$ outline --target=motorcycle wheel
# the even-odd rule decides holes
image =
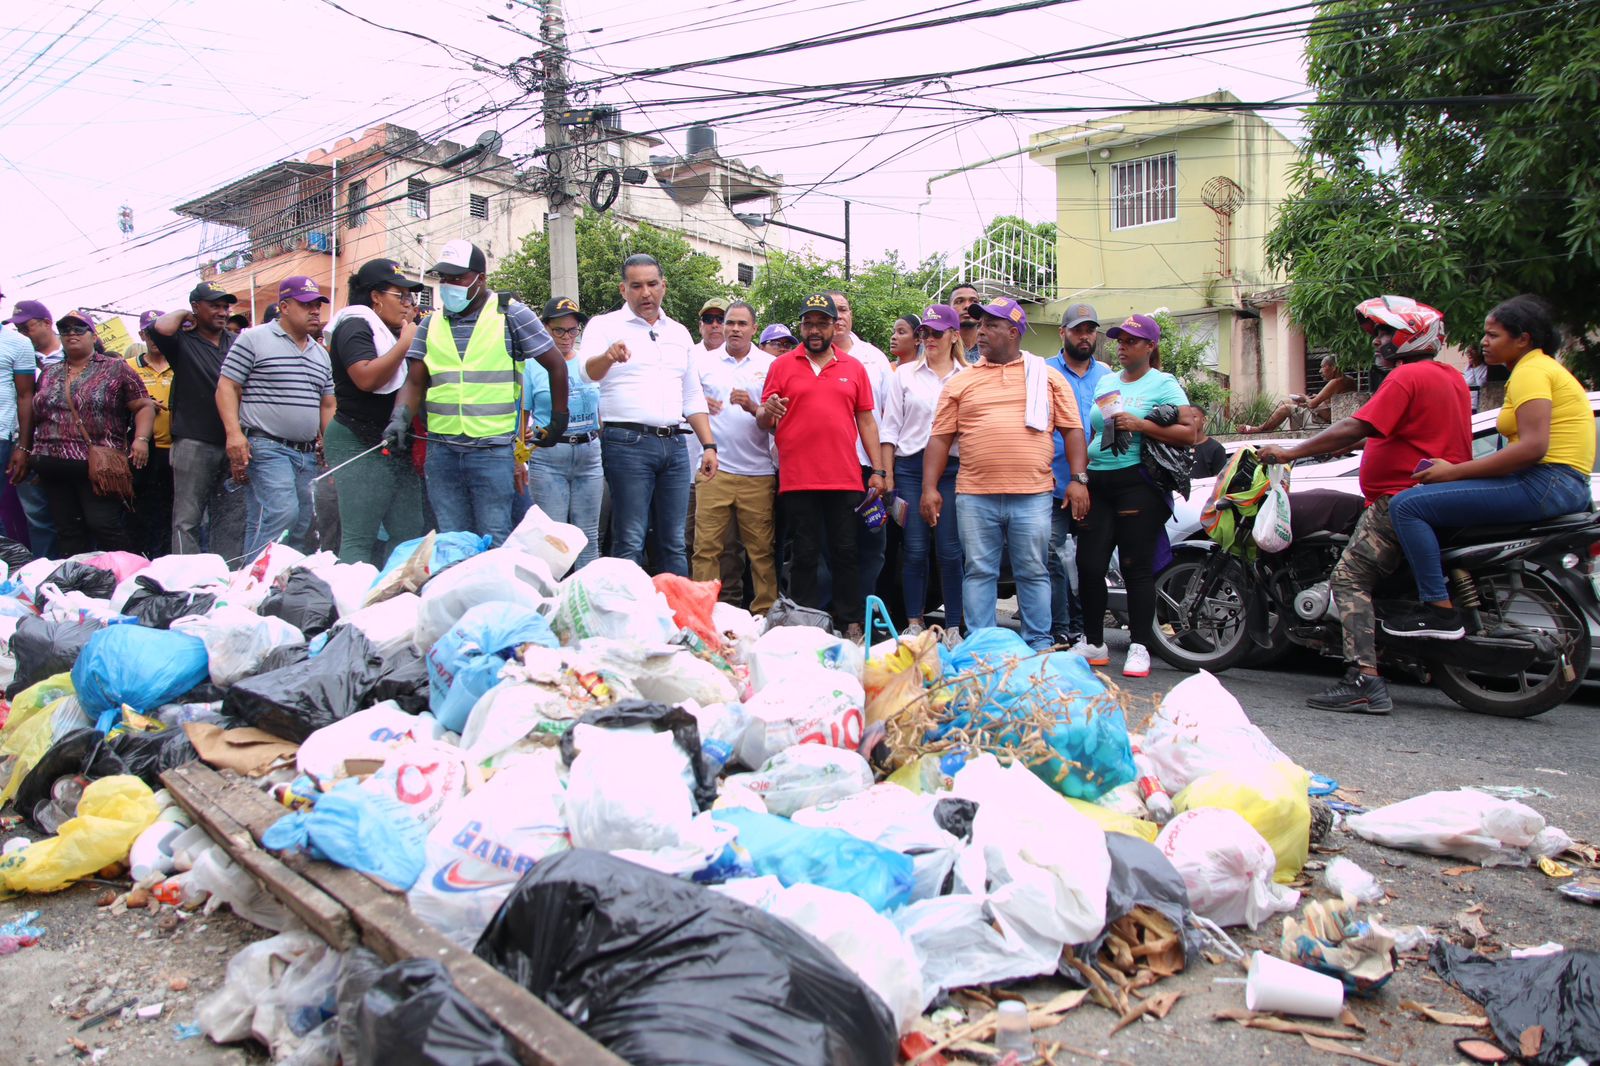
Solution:
[[[1237,560],[1230,559],[1201,604],[1192,627],[1185,619],[1185,603],[1197,595],[1211,558],[1209,553],[1185,553],[1156,577],[1156,612],[1153,651],[1165,661],[1179,670],[1221,672],[1239,663],[1255,648],[1246,631],[1245,575]]]
[[[1510,718],[1534,717],[1564,703],[1581,686],[1589,665],[1591,650],[1585,617],[1552,582],[1536,572],[1527,571],[1519,576],[1499,573],[1480,583],[1480,595],[1485,599],[1481,611],[1487,619],[1497,614],[1501,622],[1542,631],[1565,647],[1574,676],[1569,682],[1563,675],[1558,661],[1550,660],[1534,664],[1529,670],[1509,677],[1481,674],[1460,666],[1441,663],[1429,664],[1437,684],[1450,698],[1469,711]]]

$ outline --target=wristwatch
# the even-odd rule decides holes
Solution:
[[[701,445],[702,450],[718,450],[718,444],[714,442]]]
[[[1078,483],[1087,486],[1089,479],[1087,472],[1074,472],[1072,475],[1072,479]]]
[[[872,469],[871,472],[873,476],[886,477],[887,475],[886,471],[881,469]]]

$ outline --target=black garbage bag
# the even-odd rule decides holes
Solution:
[[[1106,921],[1101,933],[1088,943],[1074,948],[1078,958],[1094,966],[1109,934],[1109,926],[1141,905],[1156,910],[1171,922],[1180,939],[1186,965],[1192,949],[1189,939],[1191,905],[1183,878],[1162,852],[1151,843],[1125,834],[1115,832],[1104,834],[1111,862],[1107,893]],[[1061,977],[1079,987],[1089,987],[1089,981],[1071,967],[1062,966]]]
[[[197,758],[197,754],[185,731],[179,727],[156,732],[127,731],[111,739],[109,745],[127,768],[123,772],[137,776],[154,790],[162,789],[160,775],[167,770],[183,765]]]
[[[204,614],[215,605],[216,597],[211,593],[196,591],[167,592],[155,579],[139,575],[135,579],[136,589],[125,603],[121,613],[137,618],[140,624],[151,628],[168,629],[175,620],[184,616]]]
[[[407,643],[404,647],[384,658],[380,669],[381,677],[369,695],[369,702],[393,700],[405,711],[415,714],[429,709],[429,681],[425,658],[415,644]]]
[[[678,747],[687,754],[696,776],[695,796],[699,810],[710,810],[717,797],[716,773],[703,761],[697,720],[690,712],[682,708],[641,700],[625,700],[612,705],[587,712],[576,723],[610,729],[626,729],[648,724],[656,732],[671,731]],[[569,768],[577,754],[573,728],[561,736],[560,748],[563,761]]]
[[[384,664],[365,635],[351,625],[340,628],[315,658],[282,666],[238,681],[225,694],[223,714],[288,740],[303,742],[311,733],[344,718],[369,705],[371,695],[386,676]]]
[[[1600,953],[1590,950],[1569,950],[1551,955],[1523,958],[1490,958],[1440,940],[1431,950],[1429,962],[1434,971],[1484,1007],[1496,1036],[1506,1049],[1518,1050],[1521,1034],[1531,1027],[1542,1026],[1545,1034],[1537,1053],[1522,1060],[1541,1066],[1560,1066],[1579,1057],[1591,1061],[1600,1058]]]
[[[70,671],[90,637],[104,626],[98,620],[53,621],[29,615],[22,618],[11,640],[11,652],[17,663],[14,679],[6,689],[6,696],[9,700],[32,685],[53,675]]]
[[[36,605],[44,605],[43,587],[48,584],[54,585],[62,592],[79,591],[90,597],[109,600],[119,582],[114,572],[80,562],[69,560],[56,567],[40,584],[35,599]]]
[[[421,958],[406,959],[374,974],[370,968],[376,957],[362,951],[371,961],[358,960],[353,975],[349,962],[338,992],[340,1042],[345,1066],[519,1066],[512,1043],[486,1012],[464,996],[455,986],[448,972],[437,960]]]
[[[0,536],[0,562],[4,562],[12,574],[36,558],[33,552],[25,545],[19,542]]]
[[[751,1066],[885,1066],[895,1061],[897,1027],[885,1004],[819,942],[786,922],[710,890],[597,851],[579,849],[546,858],[525,874],[477,941],[476,954],[539,997],[634,1066]]]
[[[273,589],[257,609],[258,615],[279,617],[296,626],[308,640],[331,628],[338,619],[338,611],[334,594],[328,584],[310,571],[296,566],[279,577]]]
[[[821,628],[830,633],[835,632],[831,616],[827,611],[802,606],[781,594],[765,616],[763,633],[782,626],[809,626]]]
[[[81,776],[91,781],[129,772],[120,756],[113,750],[99,730],[87,727],[69,732],[51,746],[23,779],[15,794],[13,802],[16,810],[38,829],[52,835],[54,831],[40,824],[35,817],[35,810],[52,799],[52,787],[62,777]]]

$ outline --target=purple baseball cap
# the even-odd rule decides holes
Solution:
[[[5,321],[15,326],[20,327],[28,322],[35,320],[52,321],[50,313],[46,307],[41,302],[30,300],[24,300],[16,303],[13,316]]]
[[[58,330],[70,321],[76,321],[93,331],[96,325],[94,317],[89,312],[79,309],[73,309],[64,313],[55,323]]]
[[[969,306],[968,311],[974,316],[986,316],[1009,322],[1017,327],[1020,332],[1027,332],[1028,326],[1026,313],[1016,301],[1009,298],[998,298],[986,304],[974,304]]]
[[[304,303],[329,302],[329,297],[323,293],[315,280],[306,276],[293,276],[283,280],[279,287],[279,301],[292,300]]]
[[[773,324],[766,327],[760,335],[759,344],[764,345],[779,340],[786,340],[798,342],[787,326],[782,324]]]
[[[960,317],[950,304],[935,304],[927,307],[920,317],[921,327],[929,329],[940,334],[953,330],[958,330],[962,327]]]
[[[1106,330],[1106,336],[1114,340],[1127,336],[1147,341],[1153,344],[1159,344],[1161,337],[1161,329],[1153,317],[1147,315],[1135,314],[1127,317],[1120,325],[1114,326]]]
[[[139,321],[139,331],[143,332],[149,329],[154,322],[164,313],[157,310],[148,310],[140,314]]]

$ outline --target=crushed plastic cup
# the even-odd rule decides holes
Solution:
[[[1258,950],[1253,954],[1246,984],[1246,1008],[1252,1011],[1279,1012],[1304,1016],[1330,1019],[1339,1017],[1344,1003],[1344,986],[1339,980],[1267,954]]]

